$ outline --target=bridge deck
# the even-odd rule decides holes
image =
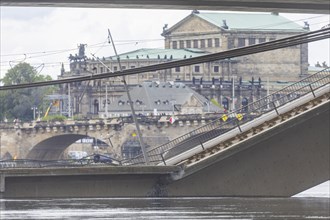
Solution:
[[[330,92],[325,94],[305,104],[293,109],[290,111],[278,116],[273,119],[266,122],[256,127],[251,128],[251,129],[240,134],[221,143],[211,147],[201,152],[194,155],[179,163],[184,165],[185,167],[189,167],[203,160],[207,160],[208,158],[218,154],[224,153],[224,155],[228,156],[226,151],[230,149],[230,148],[234,148],[241,144],[243,144],[250,139],[255,136],[263,133],[271,129],[276,126],[279,126],[287,121],[296,117],[321,105],[329,105]]]
[[[55,175],[59,176],[74,175],[92,175],[90,174],[97,175],[123,175],[158,174],[162,175],[171,174],[180,171],[180,168],[177,166],[102,166],[98,167],[69,167],[65,168],[61,167],[55,167],[57,168],[51,167],[46,169],[44,168],[9,168],[0,170],[0,175],[15,177],[22,176],[51,176]]]
[[[322,13],[326,14],[329,13],[329,2],[326,0],[299,0],[301,1],[293,0],[262,0],[264,1],[256,0],[249,0],[251,1],[239,0],[235,1],[229,0],[152,0],[154,1],[146,0],[123,0],[119,1],[113,0],[66,0],[68,1],[48,0],[39,1],[33,0],[1,0],[1,6],[22,6],[24,7],[28,6],[39,7],[78,7],[101,8],[121,8],[166,9],[187,9],[194,10],[192,9],[207,10],[214,10],[245,11],[262,11],[267,12],[271,11],[297,13]]]

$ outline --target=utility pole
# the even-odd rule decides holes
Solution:
[[[31,108],[33,111],[33,120],[35,121],[36,116],[36,112],[37,108],[38,107],[34,106]]]
[[[235,82],[234,84],[235,79],[233,75],[232,80],[232,111],[235,111]]]
[[[106,81],[105,90],[106,93],[105,96],[106,94],[105,98],[106,96],[105,100],[106,98],[105,102],[106,100],[105,106],[106,110],[105,108],[106,112],[106,117],[108,120],[108,86]]]
[[[68,118],[71,118],[71,86],[69,82],[68,85]]]
[[[130,94],[128,88],[125,78],[125,76],[122,76],[122,80],[128,97],[129,103],[130,101],[130,106],[133,120],[136,126],[137,131],[137,135],[139,140],[143,155],[145,160],[145,164],[148,165],[149,163],[149,159],[146,150],[143,140],[142,136],[137,119],[136,118],[135,111],[133,105],[134,103],[132,102]],[[117,53],[114,42],[112,38],[112,36],[110,32],[110,29],[108,29],[109,44],[110,43],[112,43],[115,54],[116,55],[119,67],[119,70],[122,71],[122,67],[120,61],[120,59]]]
[[[267,111],[269,108],[269,96],[268,98],[269,94],[269,77],[267,77]]]

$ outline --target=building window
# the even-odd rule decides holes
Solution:
[[[175,70],[175,72],[180,72],[180,67],[176,67]]]
[[[218,38],[213,39],[215,40],[215,47],[220,47],[220,39]]]
[[[199,73],[200,71],[200,66],[194,66],[194,71],[195,73]]]
[[[136,66],[131,66],[131,69],[134,69],[135,67]]]
[[[275,41],[277,39],[275,38],[269,38],[269,41]]]
[[[253,45],[257,42],[255,42],[255,38],[249,38],[249,45]]]
[[[126,66],[122,66],[122,70],[125,70],[126,68]]]
[[[191,41],[189,40],[186,41],[187,48],[191,48]]]
[[[202,39],[201,42],[201,48],[205,48],[205,39]]]
[[[114,71],[117,71],[119,69],[117,68],[119,67],[115,66],[113,67]]]
[[[194,48],[198,48],[198,40],[193,40],[193,46]]]
[[[244,47],[245,45],[245,38],[238,38],[238,47]]]
[[[217,73],[219,72],[219,66],[214,66],[214,72]]]
[[[177,41],[173,41],[172,43],[172,47],[173,49],[177,49]]]
[[[207,46],[209,47],[213,47],[212,43],[212,39],[210,38],[211,39],[207,39]]]
[[[259,43],[263,43],[267,41],[266,40],[265,38],[259,38]]]
[[[100,67],[100,73],[103,73],[103,67]]]
[[[185,41],[181,40],[179,41],[179,45],[181,49],[184,48],[184,42]]]

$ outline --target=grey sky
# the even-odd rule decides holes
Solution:
[[[45,17],[49,15],[55,8],[33,8],[15,7],[1,7],[1,19],[5,19],[24,20],[30,20],[36,18]]]

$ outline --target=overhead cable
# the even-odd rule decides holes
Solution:
[[[24,88],[44,86],[67,83],[76,82],[80,82],[90,80],[102,79],[112,77],[131,75],[148,72],[150,72],[178,67],[185,66],[214,61],[227,59],[241,56],[264,52],[307,43],[325,39],[330,38],[330,28],[327,28],[319,30],[310,32],[294,36],[272,41],[254,45],[230,50],[222,52],[214,53],[197,57],[163,63],[147,66],[131,69],[127,69],[122,71],[112,72],[108,72],[89,76],[73,77],[64,79],[41,82],[13,85],[4,86],[0,86],[0,90],[19,89]]]

